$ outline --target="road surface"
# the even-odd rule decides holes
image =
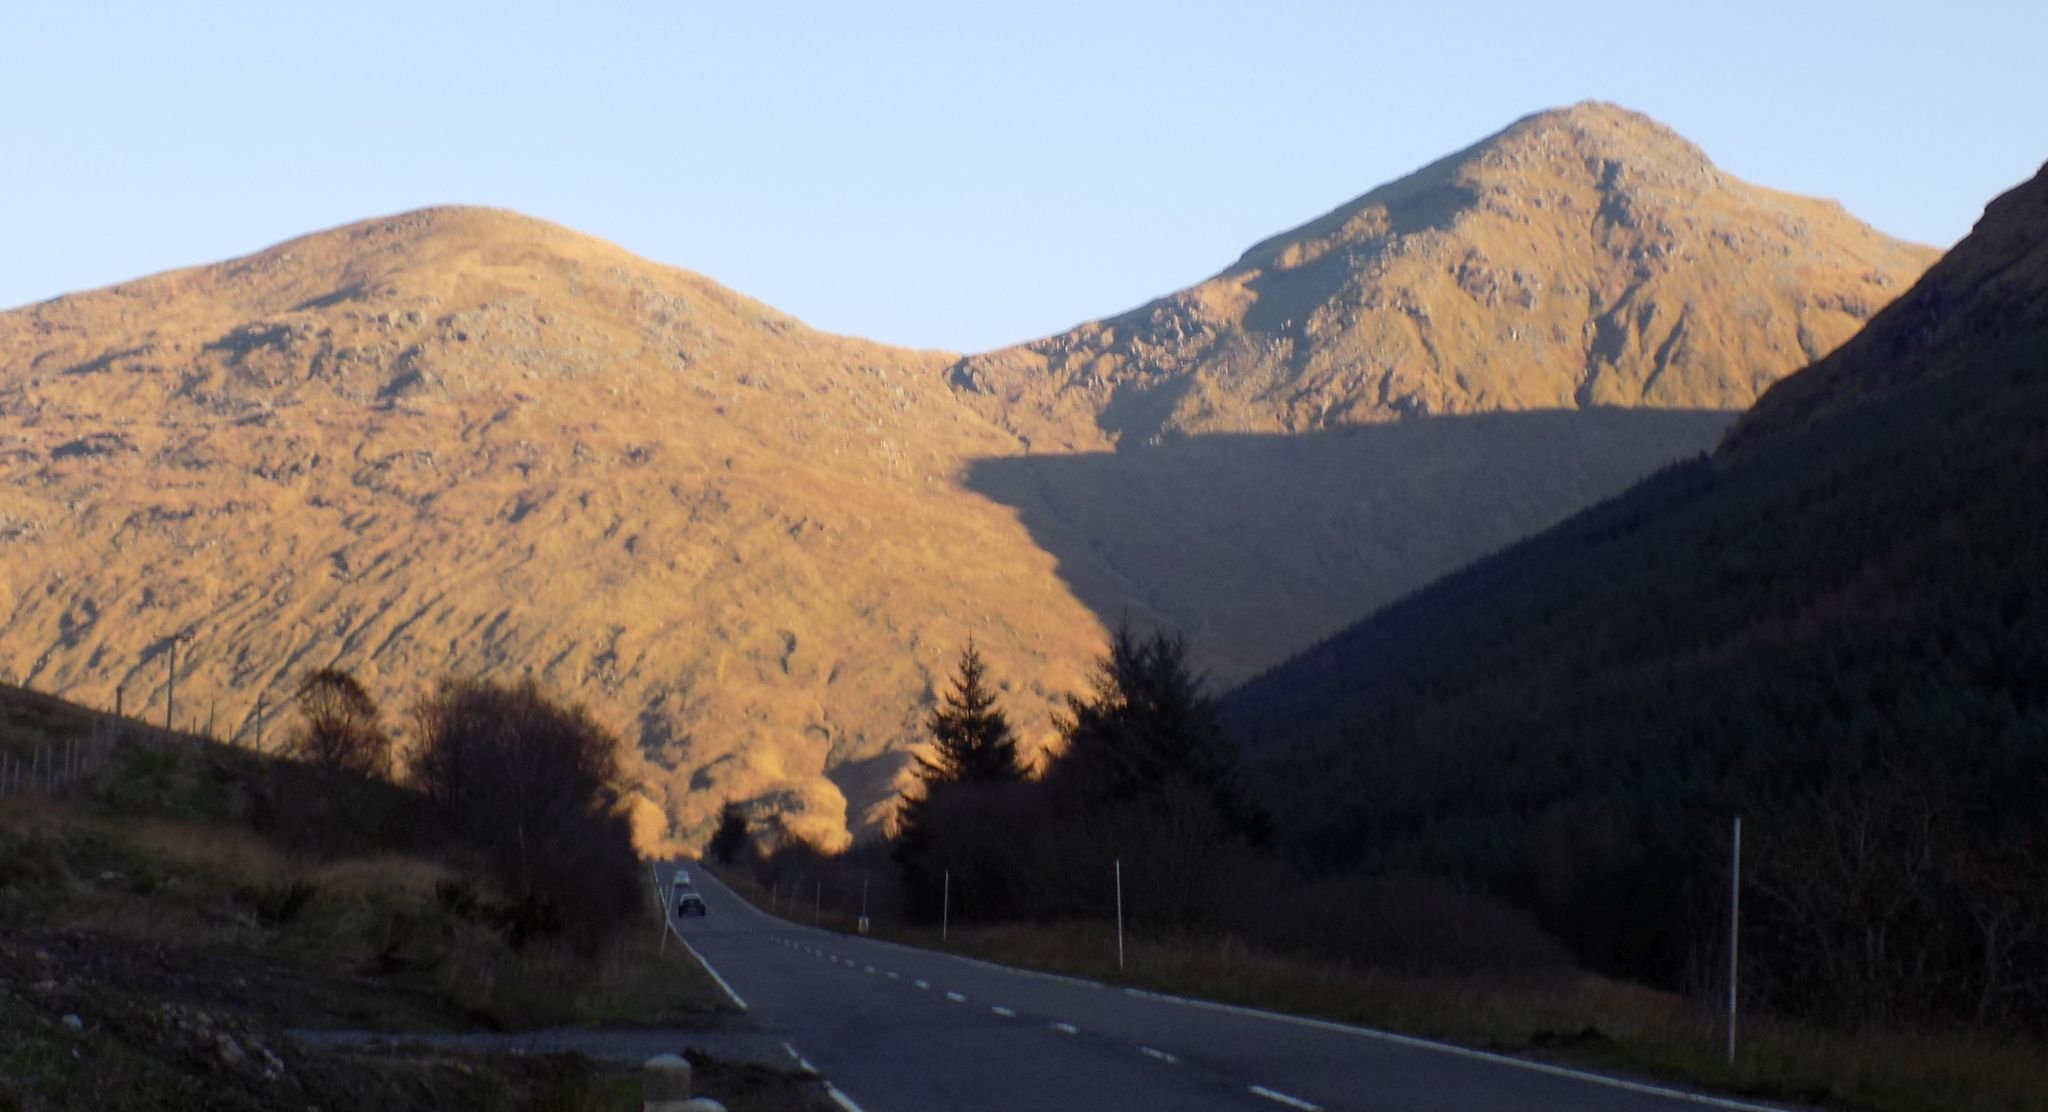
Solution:
[[[779,1039],[792,1063],[821,1073],[842,1105],[865,1112],[1173,1109],[1188,1112],[1279,1112],[1283,1108],[1403,1112],[1698,1112],[1703,1109],[1776,1110],[1776,1106],[1690,1093],[1336,1024],[1169,997],[1079,980],[1001,967],[951,955],[820,930],[771,916],[741,899],[694,862],[668,862],[652,867],[665,898],[677,867],[688,868],[709,914],[676,921],[672,899],[663,899],[679,936],[746,1010],[751,1028]]]

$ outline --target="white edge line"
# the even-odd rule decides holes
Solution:
[[[959,992],[947,991],[946,996],[949,1001],[964,1003],[967,1002],[967,997]]]
[[[1216,1002],[1199,1000],[1134,988],[1124,988],[1125,994],[1191,1007],[1261,1018],[1360,1037],[1606,1086],[1617,1089],[1741,1112],[1787,1112],[1782,1106],[1758,1104],[1628,1080],[1546,1063],[1370,1028]]]
[[[1322,1112],[1321,1106],[1260,1085],[1249,1085],[1249,1090],[1256,1095],[1305,1112]]]
[[[1070,1035],[1074,1035],[1079,1033],[1079,1029],[1074,1025],[1063,1022],[1054,1022],[1050,1024],[1051,1029]]]
[[[820,1079],[828,1095],[847,1112],[865,1112],[860,1106],[828,1080],[824,1080],[818,1070],[801,1055],[790,1042],[785,1041],[782,1045],[805,1073]]]
[[[1003,1006],[992,1006],[991,1010],[994,1014],[1008,1018],[1012,1018],[1016,1016],[1017,1012],[1010,1008]]]
[[[650,861],[650,875],[654,885],[656,898],[662,914],[665,929],[674,935],[690,954],[713,979],[741,1011],[749,1011],[748,1006],[732,987],[689,941],[684,937],[670,915],[666,902],[661,895],[658,870],[655,862]]]
[[[1784,1106],[1758,1104],[1633,1081],[1381,1030],[1215,1002],[1203,1001],[1127,987],[1125,993],[1195,1007],[1252,1016],[1458,1056],[1619,1089],[1739,1112],[1787,1112]],[[961,963],[1028,977],[1099,989],[1111,987],[1102,982],[1067,975],[1018,968],[984,960],[877,939],[863,939],[870,944],[950,959]],[[768,913],[736,893],[719,878],[706,876],[762,918],[799,925]],[[919,980],[921,989],[930,986]]]
[[[1169,1064],[1175,1064],[1179,1061],[1174,1055],[1148,1046],[1141,1046],[1137,1048],[1144,1055]]]

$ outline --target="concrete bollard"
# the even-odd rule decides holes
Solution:
[[[642,1084],[643,1112],[725,1112],[724,1106],[717,1101],[691,1097],[691,1068],[687,1060],[677,1055],[663,1054],[645,1061]]]

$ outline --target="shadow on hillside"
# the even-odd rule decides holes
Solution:
[[[1304,435],[1221,435],[1181,439],[1109,453],[991,458],[971,463],[965,483],[978,494],[1013,508],[1078,598],[1112,627],[1126,616],[1140,628],[1157,625],[1185,632],[1216,687],[1239,681],[1290,656],[1411,590],[1620,491],[1664,464],[1709,450],[1736,415],[1732,412],[1590,409],[1425,418]]]

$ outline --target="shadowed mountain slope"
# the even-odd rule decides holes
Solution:
[[[1701,451],[1727,428],[1732,415],[1714,411],[1595,408],[1428,417],[1294,435],[1216,435],[1182,438],[1130,451],[1008,457],[976,461],[967,475],[970,488],[1016,509],[1039,546],[1058,558],[1058,571],[1075,595],[1110,622],[1177,629],[1197,647],[1212,682],[1248,676],[1450,568],[1461,566],[1553,524],[1601,493],[1620,490],[1686,451]]]
[[[1975,232],[1840,353],[1773,390],[1715,458],[1671,467],[1619,497],[1406,598],[1237,690],[1224,703],[1233,729],[1301,848],[1326,862],[1426,868],[1466,876],[1521,900],[1599,963],[1666,980],[1702,954],[1698,898],[1725,882],[1725,821],[1739,807],[1756,820],[1758,867],[1792,873],[1787,855],[1821,845],[1817,814],[1841,821],[1898,798],[1896,815],[1923,814],[1934,847],[1901,860],[1973,862],[1957,890],[1914,889],[1918,915],[1964,917],[1925,967],[1997,971],[2012,954],[1976,952],[1967,914],[2008,922],[1985,855],[2048,845],[2037,800],[2048,784],[2048,594],[2038,575],[2048,556],[2048,330],[2048,178],[2037,177],[1990,205]],[[1897,886],[1859,913],[1868,929],[1895,929],[1902,956],[1910,933],[1871,909],[1907,907]],[[2009,1006],[1989,982],[1970,1007]],[[1842,795],[1874,781],[1897,795]],[[1974,973],[1926,992],[1955,993]]]

